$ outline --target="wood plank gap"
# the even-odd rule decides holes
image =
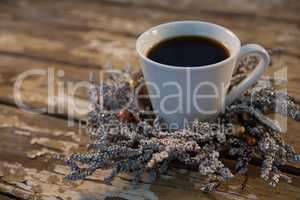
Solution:
[[[55,118],[60,119],[62,119],[66,121],[66,123],[69,118],[66,114],[54,114],[46,112],[47,113],[39,113],[39,114]],[[4,100],[0,98],[0,105],[3,105],[16,108],[19,109],[21,108],[19,107],[14,103],[10,101]],[[72,117],[73,122],[77,123],[75,124],[82,123],[80,124],[85,125],[86,123],[85,121],[77,119],[78,118]]]
[[[139,8],[156,9],[154,10],[165,12],[170,12],[174,13],[178,12],[185,13],[191,13],[191,11],[195,13],[200,12],[209,15],[217,15],[221,17],[225,17],[232,18],[234,17],[248,19],[258,18],[267,20],[272,21],[276,20],[278,22],[282,22],[288,24],[293,24],[300,25],[300,24],[299,20],[293,19],[289,19],[280,17],[266,16],[258,16],[254,14],[246,13],[240,13],[229,11],[209,10],[204,9],[198,10],[187,8],[189,9],[180,9],[172,7],[168,7],[150,4],[142,5],[144,4],[136,4],[132,2],[125,2],[117,1],[103,0],[102,2],[101,0],[101,4],[114,6],[118,7]],[[92,0],[93,2],[98,3],[99,3],[99,1]]]
[[[11,194],[7,193],[0,192],[0,199],[3,200],[26,200],[22,198],[20,198]]]
[[[103,68],[103,66],[95,64],[81,63],[77,63],[71,62],[64,60],[57,60],[49,58],[32,55],[27,54],[18,52],[13,52],[1,51],[0,49],[0,55],[10,56],[20,58],[28,58],[34,60],[41,61],[49,63],[68,65],[72,65],[72,66],[81,68],[84,67],[86,68],[99,70]]]

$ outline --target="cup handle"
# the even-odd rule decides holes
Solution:
[[[255,44],[249,44],[242,46],[242,47],[238,56],[237,66],[242,57],[243,57],[249,54],[257,54],[260,58],[259,57],[260,60],[258,64],[252,72],[240,83],[231,90],[227,95],[225,103],[226,106],[230,105],[233,101],[239,97],[243,92],[254,84],[261,76],[264,72],[265,70],[268,66],[270,62],[270,57],[268,53],[262,46]]]

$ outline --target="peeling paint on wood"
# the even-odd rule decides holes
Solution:
[[[27,157],[33,159],[43,156],[48,155],[56,155],[58,152],[50,150],[46,148],[43,148],[39,150],[38,149],[34,149],[26,152],[27,153]]]
[[[31,144],[37,144],[44,147],[49,147],[47,148],[58,150],[62,152],[71,152],[77,150],[79,146],[77,143],[65,141],[60,140],[58,141],[53,139],[45,138],[34,138],[31,140]]]
[[[20,135],[25,136],[29,136],[32,134],[28,131],[19,130],[15,130],[14,133]]]
[[[71,182],[65,181],[62,175],[57,174],[46,171],[37,171],[34,169],[29,169],[17,164],[0,163],[0,166],[4,167],[7,172],[7,179],[1,179],[5,181],[0,183],[0,192],[14,194],[19,197],[27,199],[38,196],[42,199],[55,198],[78,200],[85,198],[92,198],[96,200],[114,196],[128,199],[139,200],[145,199],[154,200],[158,198],[149,190],[149,185],[142,184],[136,187],[132,186],[130,182],[119,180],[114,181],[112,186],[109,186],[102,183],[96,183],[93,181],[79,181],[75,183]],[[17,173],[22,173],[22,178],[18,179],[8,178],[16,176],[16,171],[20,171]],[[13,189],[13,185],[18,189]],[[16,194],[17,191],[20,194]]]

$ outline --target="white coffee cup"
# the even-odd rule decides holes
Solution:
[[[256,44],[249,44],[242,46],[238,37],[228,29],[218,25],[210,23],[197,21],[177,21],[159,25],[148,30],[141,35],[137,40],[136,47],[140,60],[144,77],[147,84],[149,95],[154,111],[173,127],[183,128],[185,124],[194,120],[194,119],[205,120],[215,116],[224,110],[225,106],[233,102],[244,91],[255,83],[263,73],[269,64],[270,60],[268,53],[264,48]],[[226,59],[220,62],[204,66],[192,67],[172,66],[156,62],[147,58],[147,52],[155,45],[164,40],[178,36],[186,36],[188,35],[209,37],[222,43],[230,51],[230,56]],[[235,87],[227,94],[228,88],[234,71],[240,58],[249,54],[255,54],[260,57],[260,61],[254,70],[250,73],[248,77]]]

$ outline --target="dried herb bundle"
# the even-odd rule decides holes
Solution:
[[[201,190],[210,192],[215,190],[219,184],[233,177],[233,173],[220,161],[220,154],[225,152],[237,158],[235,173],[245,173],[251,160],[256,157],[263,161],[261,168],[261,177],[274,187],[282,179],[289,181],[291,180],[279,171],[278,166],[291,162],[299,162],[300,158],[291,146],[286,144],[281,136],[281,128],[264,114],[276,112],[299,121],[300,115],[298,107],[288,94],[274,90],[271,86],[258,88],[253,87],[231,105],[226,108],[226,112],[213,121],[209,122],[203,122],[195,120],[189,128],[173,131],[166,128],[166,124],[163,119],[147,114],[140,107],[134,89],[144,81],[140,73],[125,72],[121,74],[109,74],[108,80],[101,85],[93,84],[90,94],[94,109],[88,115],[88,130],[92,142],[88,147],[88,151],[84,153],[73,154],[65,159],[65,163],[70,167],[71,172],[66,178],[70,180],[82,179],[94,173],[98,169],[113,169],[111,175],[105,179],[106,183],[110,183],[119,172],[126,172],[134,174],[134,183],[138,182],[139,178],[146,172],[150,174],[154,181],[157,176],[167,170],[169,163],[176,161],[188,166],[198,169],[199,173],[207,177],[207,184],[203,186]],[[245,73],[241,68],[249,65],[247,63],[239,68],[237,75]],[[233,85],[237,83],[240,76],[234,76]],[[270,83],[271,79],[264,79],[263,81]]]

